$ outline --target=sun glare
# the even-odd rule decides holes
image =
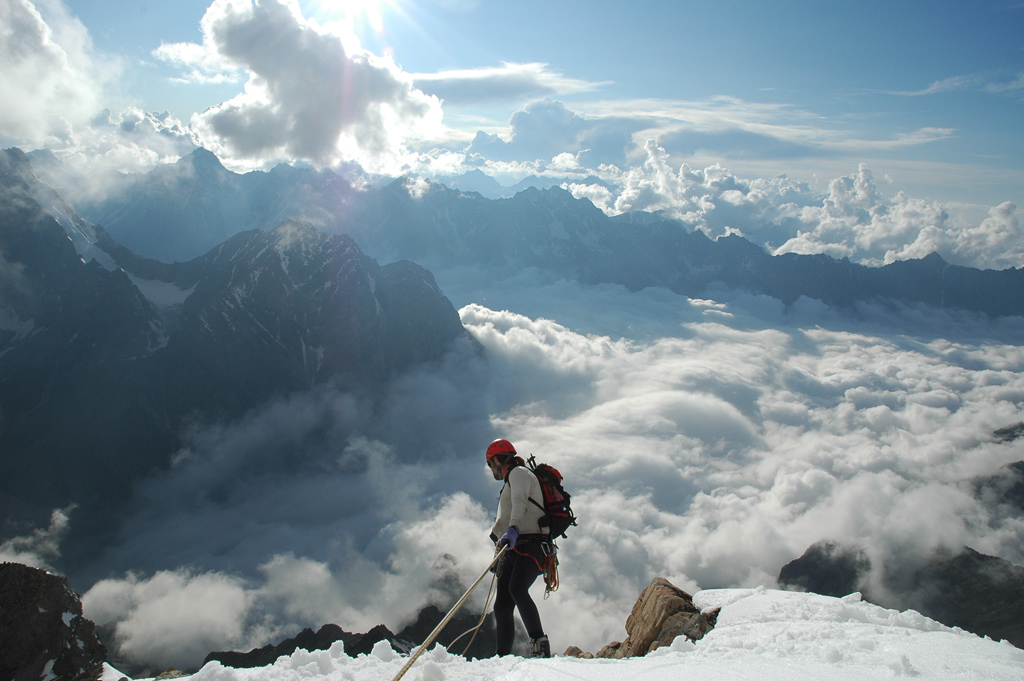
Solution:
[[[322,19],[339,20],[349,24],[354,31],[358,33],[357,29],[364,26],[368,27],[377,34],[384,32],[384,22],[383,17],[386,7],[393,4],[392,0],[315,0],[309,4],[315,15]]]

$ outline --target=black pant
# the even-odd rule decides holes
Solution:
[[[497,578],[497,592],[494,605],[496,632],[496,651],[498,655],[506,655],[511,653],[515,634],[514,617],[514,608],[518,608],[526,630],[531,638],[537,638],[544,635],[543,629],[537,608],[529,593],[529,589],[541,572],[534,560],[508,549],[503,557]]]

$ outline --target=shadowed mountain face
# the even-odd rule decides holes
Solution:
[[[268,231],[240,232],[201,257],[172,265],[138,258],[99,228],[92,228],[65,206],[60,222],[52,216],[58,197],[35,177],[26,158],[14,149],[0,155],[0,510],[12,533],[18,519],[39,521],[55,507],[75,503],[86,509],[118,505],[138,478],[167,465],[189,423],[230,421],[273,398],[329,383],[372,400],[381,395],[390,381],[420,363],[439,360],[457,340],[469,338],[456,312],[427,271],[407,261],[382,266],[362,253],[350,237],[324,234],[307,225],[287,223]]]

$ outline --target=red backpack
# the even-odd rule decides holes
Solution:
[[[543,505],[530,497],[530,501],[543,510],[545,514],[539,523],[542,530],[547,529],[552,540],[558,537],[566,537],[565,532],[569,527],[577,525],[577,520],[570,506],[570,494],[563,489],[562,482],[562,477],[558,470],[545,463],[537,464],[532,453],[527,460],[528,467],[535,475],[540,483],[544,499]]]

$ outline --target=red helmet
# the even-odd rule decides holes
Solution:
[[[486,461],[489,463],[492,458],[499,454],[506,453],[516,454],[516,451],[512,443],[505,439],[497,439],[488,446],[486,452]]]

